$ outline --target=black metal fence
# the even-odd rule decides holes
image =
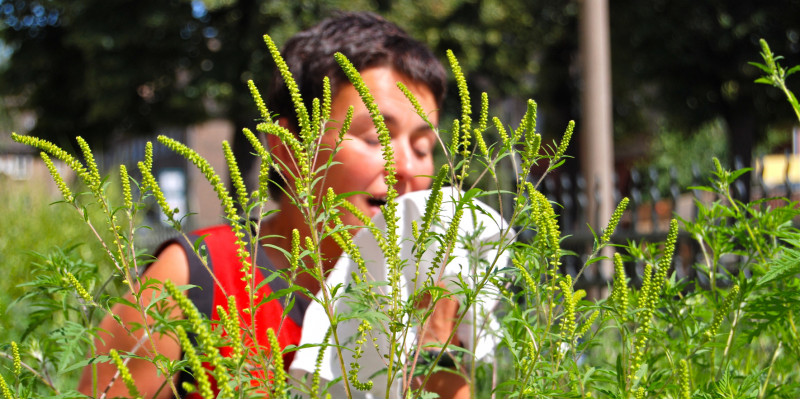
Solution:
[[[677,169],[673,168],[667,171],[654,168],[632,169],[614,176],[615,187],[614,206],[624,197],[628,197],[630,202],[612,239],[613,243],[624,244],[631,242],[642,243],[663,242],[666,238],[671,218],[679,217],[691,221],[697,216],[697,201],[707,204],[715,200],[715,196],[711,193],[688,187],[701,185],[708,186],[711,173],[693,164],[690,184],[679,184]],[[598,191],[588,187],[582,174],[546,176],[540,189],[548,198],[560,205],[560,225],[563,235],[567,236],[562,243],[562,248],[578,255],[566,256],[562,261],[563,272],[575,275],[582,268],[592,249],[594,238],[586,222],[590,194],[596,196]],[[757,167],[730,186],[733,198],[752,200],[775,197],[784,197],[794,201],[800,200],[800,183],[793,180],[792,162],[796,162],[800,169],[800,157],[786,156],[785,168],[777,180],[773,170],[770,177],[765,175],[765,158],[760,158],[755,162]],[[695,277],[702,285],[705,278],[692,266],[702,261],[702,254],[695,241],[681,228],[679,235],[673,266],[678,278]],[[611,263],[601,263],[590,266],[585,270],[576,286],[587,289],[593,296],[603,296],[614,272]],[[635,286],[641,282],[644,266],[638,263],[628,263],[625,270]],[[605,226],[593,226],[597,235]],[[744,168],[738,160],[734,165],[734,169]]]
[[[614,176],[615,187],[614,206],[625,196],[631,201],[612,239],[614,243],[624,244],[629,242],[646,243],[661,242],[665,240],[671,219],[677,216],[691,221],[697,214],[696,199],[702,202],[713,202],[713,195],[688,187],[699,185],[708,185],[709,171],[694,164],[691,169],[691,182],[679,182],[677,169],[635,168]],[[595,189],[588,187],[586,179],[580,174],[559,173],[546,176],[539,189],[551,200],[559,204],[560,225],[563,235],[567,236],[562,243],[562,248],[577,254],[562,259],[562,270],[575,276],[584,264],[592,248],[594,238],[586,224],[589,196],[596,196],[595,201],[601,201]],[[755,170],[735,182],[731,189],[735,198],[752,200],[769,197],[784,197],[800,201],[800,182],[793,182],[790,167],[792,156],[787,155],[782,179],[765,179],[765,158],[757,159]],[[693,267],[701,255],[694,241],[681,230],[676,249],[673,265],[679,278],[693,276],[702,280]],[[101,162],[107,166],[134,163],[143,159],[145,142],[154,138],[131,139],[105,155]],[[577,286],[593,291],[590,295],[601,296],[614,274],[609,263],[592,265],[584,271]],[[144,236],[144,245],[150,247],[176,234],[172,228],[160,223],[155,210],[148,217],[153,230]],[[185,160],[161,146],[154,146],[155,166],[185,170],[189,167]],[[625,270],[635,285],[639,283],[644,265],[629,263]],[[171,130],[159,133],[181,140],[185,138],[185,131]],[[738,161],[733,164],[734,169],[744,168]],[[605,226],[593,226],[596,233]],[[190,188],[193,182],[187,182],[186,187]],[[800,169],[800,156],[796,161]]]

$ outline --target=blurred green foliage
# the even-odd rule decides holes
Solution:
[[[0,175],[0,225],[0,265],[3,271],[3,279],[0,279],[0,342],[18,340],[31,322],[31,318],[18,318],[22,315],[29,315],[35,311],[35,307],[26,302],[13,302],[32,290],[16,286],[23,282],[35,281],[35,264],[44,264],[50,255],[69,254],[89,265],[100,266],[104,264],[105,254],[89,228],[72,208],[64,204],[49,204],[59,199],[39,186],[12,181],[4,176]],[[50,328],[49,323],[38,328],[45,332]]]
[[[65,143],[80,134],[99,150],[123,135],[148,134],[163,126],[183,126],[215,117],[230,119],[239,128],[253,125],[256,116],[245,82],[252,78],[258,86],[266,89],[272,70],[260,36],[268,32],[280,46],[293,34],[338,10],[368,10],[380,13],[432,47],[440,57],[450,48],[470,73],[470,86],[497,99],[495,112],[512,121],[524,114],[520,99],[534,98],[541,104],[539,125],[546,138],[554,138],[570,118],[580,123],[580,76],[578,46],[579,1],[556,2],[512,0],[445,0],[431,3],[408,0],[307,0],[288,2],[257,0],[170,0],[150,3],[61,0],[47,1],[0,0],[0,40],[10,52],[6,70],[0,69],[0,96],[23,96],[21,107],[49,114],[38,121],[31,134]],[[759,38],[765,38],[794,65],[800,52],[800,35],[794,20],[800,9],[800,0],[758,1],[707,1],[700,4],[688,0],[643,2],[624,0],[609,2],[616,135],[658,135],[663,124],[689,137],[710,122],[723,119],[732,157],[738,155],[747,166],[750,151],[770,126],[790,124],[792,114],[769,106],[779,95],[750,84],[758,72],[747,63]],[[445,112],[454,112],[457,96],[452,84]],[[235,153],[240,160],[247,155],[246,144],[234,143]],[[579,154],[579,142],[570,154]]]
[[[663,126],[661,132],[654,137],[650,145],[652,157],[639,162],[638,168],[656,168],[658,179],[657,185],[661,193],[665,195],[669,193],[670,185],[677,183],[678,188],[683,189],[702,182],[695,182],[695,174],[701,171],[706,171],[713,166],[709,157],[716,157],[722,160],[728,160],[729,156],[727,138],[725,132],[724,121],[717,119],[706,124],[687,136],[685,132]]]

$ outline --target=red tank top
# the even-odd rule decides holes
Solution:
[[[250,315],[241,311],[251,305],[243,279],[242,267],[237,254],[236,237],[228,224],[197,230],[189,236],[190,243],[177,239],[162,244],[161,249],[173,242],[181,244],[189,259],[190,284],[198,286],[188,290],[187,295],[201,313],[213,320],[220,320],[216,309],[218,305],[227,310],[228,306],[226,296],[235,296],[240,315],[240,320],[243,328],[248,328],[252,325]],[[276,332],[279,343],[282,349],[289,345],[299,345],[301,335],[303,318],[308,301],[305,297],[294,296],[295,300],[288,313],[284,313],[284,307],[287,303],[284,295],[257,306],[255,316],[256,332],[258,344],[268,350],[267,328],[271,328]],[[258,252],[255,256],[257,266],[255,276],[255,286],[258,290],[256,303],[276,292],[289,288],[281,276],[273,277],[277,270],[269,261],[262,247],[258,246]],[[200,238],[207,251],[208,265],[218,280],[218,286],[194,252],[193,246]],[[284,353],[284,365],[287,370],[294,357],[294,352]],[[187,380],[193,383],[192,377],[186,373],[181,373],[181,381]],[[182,393],[182,397],[197,397],[199,393]],[[223,355],[229,355],[231,349],[220,349]],[[268,284],[258,285],[268,278]],[[252,257],[247,260],[252,263]]]

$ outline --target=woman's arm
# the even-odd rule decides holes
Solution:
[[[442,344],[447,340],[455,328],[455,322],[458,316],[459,302],[451,298],[441,298],[434,306],[431,314],[424,328],[420,339],[423,345],[430,343]],[[425,391],[436,393],[443,399],[448,398],[456,399],[465,398],[470,398],[470,386],[464,377],[455,372],[439,371],[431,375],[425,386]],[[427,307],[430,302],[430,295],[426,294],[419,307]],[[460,341],[456,335],[452,344],[460,345]]]
[[[121,353],[134,351],[138,355],[151,358],[156,354],[160,354],[172,360],[178,360],[181,355],[181,348],[175,338],[164,334],[154,333],[152,340],[145,337],[145,331],[143,327],[129,333],[137,324],[142,325],[143,321],[140,311],[127,305],[119,303],[112,308],[113,313],[120,318],[125,327],[119,324],[111,315],[107,315],[101,323],[99,332],[95,342],[98,355],[107,355],[110,349],[115,349]],[[154,278],[162,282],[170,280],[177,286],[189,284],[189,270],[187,257],[180,244],[174,243],[167,246],[161,253],[158,258],[145,272],[142,279]],[[91,397],[101,397],[105,391],[105,398],[130,397],[128,391],[121,378],[114,379],[118,371],[113,362],[95,364],[97,372],[97,388],[93,387],[93,369],[91,364],[85,367],[77,390]],[[169,385],[165,385],[166,379],[152,362],[146,360],[131,358],[127,364],[142,398],[165,398],[174,397]],[[156,293],[154,289],[147,289],[142,292],[142,299],[146,306]],[[180,310],[174,306],[171,317],[178,319],[182,317]],[[129,294],[124,298],[131,302],[135,302],[133,295]],[[152,325],[152,320],[148,318],[147,323]]]

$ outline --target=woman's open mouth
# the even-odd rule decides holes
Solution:
[[[367,203],[372,206],[379,207],[386,205],[387,201],[385,196],[380,196],[378,197],[370,197],[367,199]]]

